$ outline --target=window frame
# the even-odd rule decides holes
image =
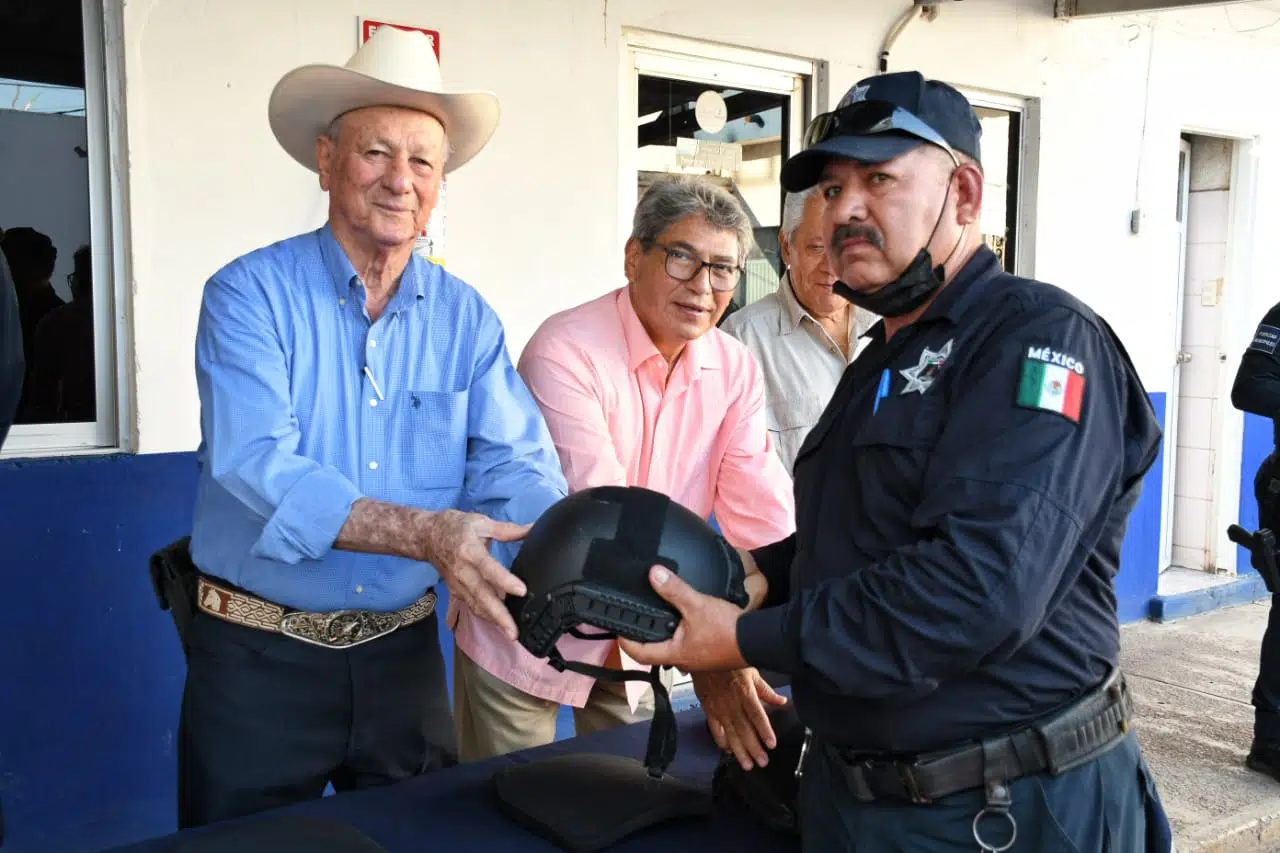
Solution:
[[[826,64],[818,60],[625,26],[622,33],[621,66],[619,80],[619,129],[618,240],[619,252],[629,236],[635,207],[639,200],[636,184],[638,161],[635,146],[638,80],[641,75],[672,78],[714,86],[733,85],[760,91],[774,92],[790,99],[789,145],[792,152],[800,151],[804,129],[812,116],[826,108]]]
[[[126,359],[122,357],[132,343],[127,314],[126,225],[125,205],[128,162],[123,143],[125,126],[122,47],[123,11],[119,0],[81,0],[85,70],[85,105],[89,179],[90,233],[94,282],[108,282],[110,286],[94,287],[95,423],[13,424],[0,455],[1,459],[107,454],[131,449],[131,437],[124,428],[132,405]]]
[[[1008,112],[1016,121],[1016,127],[1011,127],[1011,134],[1016,134],[1009,156],[1013,163],[1013,175],[1016,207],[1006,215],[1011,222],[1014,263],[1013,274],[1028,278],[1035,278],[1036,209],[1039,167],[1040,129],[1040,102],[1038,98],[1014,95],[955,84],[975,108],[986,108]]]

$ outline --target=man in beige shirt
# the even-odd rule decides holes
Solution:
[[[854,306],[832,291],[836,277],[830,269],[821,230],[821,218],[824,201],[817,187],[786,196],[780,232],[781,253],[786,269],[775,292],[728,316],[720,329],[744,342],[759,362],[764,375],[768,424],[779,454],[789,473],[805,436],[819,418],[846,367],[861,350],[860,336],[880,318]]]

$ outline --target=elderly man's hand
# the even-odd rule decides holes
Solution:
[[[664,567],[655,566],[650,569],[650,583],[659,596],[675,607],[683,617],[671,640],[658,643],[639,643],[622,638],[618,639],[621,649],[641,664],[674,666],[689,673],[737,670],[746,666],[736,643],[736,622],[744,611],[728,601],[700,593]]]
[[[720,748],[733,754],[745,771],[756,765],[763,766],[768,763],[768,751],[776,747],[776,738],[764,705],[782,706],[786,704],[786,698],[777,694],[755,668],[746,668],[727,672],[706,672],[693,674],[693,686],[704,711],[711,734]]]
[[[488,548],[491,541],[518,541],[526,535],[531,526],[493,520],[483,515],[452,510],[444,510],[425,516],[419,531],[422,558],[436,567],[449,591],[451,599],[466,605],[474,614],[500,627],[511,640],[518,639],[517,627],[503,601],[505,595],[525,595],[526,586],[489,554]]]

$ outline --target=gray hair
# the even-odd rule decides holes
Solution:
[[[708,182],[689,175],[662,176],[644,193],[635,210],[631,237],[647,249],[672,225],[692,215],[702,215],[713,227],[735,231],[739,245],[738,264],[742,264],[755,241],[750,219],[740,203],[732,194]]]
[[[803,190],[793,193],[787,193],[785,197],[780,229],[790,242],[794,242],[794,236],[803,219],[806,204],[820,186],[816,184]]]

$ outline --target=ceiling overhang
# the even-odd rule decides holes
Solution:
[[[1066,19],[1128,15],[1202,7],[1218,7],[1250,2],[1252,0],[1218,0],[1212,3],[1205,0],[1055,0],[1055,18]]]

